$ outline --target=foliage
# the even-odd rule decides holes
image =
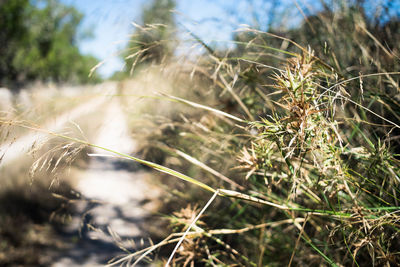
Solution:
[[[54,0],[33,1],[25,0],[18,0],[16,1],[3,1],[0,5],[0,28],[5,29],[0,35],[0,41],[1,51],[3,56],[0,60],[0,78],[2,83],[11,85],[36,80],[49,80],[57,82],[73,81],[74,82],[91,82],[100,80],[97,76],[88,79],[89,70],[98,62],[93,56],[82,55],[77,46],[77,28],[82,19],[82,15],[73,7],[66,6]]]

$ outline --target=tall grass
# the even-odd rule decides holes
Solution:
[[[160,243],[142,251],[127,255],[114,263],[141,259],[160,247],[175,243],[179,245],[167,264],[187,266],[192,265],[303,266],[391,266],[399,263],[399,168],[397,134],[399,128],[397,96],[398,80],[398,45],[388,45],[397,38],[390,29],[385,33],[386,47],[372,32],[372,25],[361,8],[355,6],[330,13],[326,10],[310,18],[301,28],[282,33],[266,33],[248,28],[243,30],[236,41],[237,49],[231,52],[216,52],[196,38],[209,54],[195,64],[187,76],[182,91],[201,81],[203,86],[185,97],[163,95],[165,100],[191,107],[192,111],[171,116],[162,123],[156,123],[152,131],[148,131],[146,147],[156,147],[160,162],[190,176],[185,185],[164,177],[161,182],[169,185],[164,201],[170,222],[176,232]],[[376,34],[388,29],[388,25],[374,25]],[[315,30],[311,35],[306,28],[310,22]],[[146,158],[155,159],[150,152]],[[348,25],[349,29],[341,27],[342,23]],[[399,22],[393,18],[390,25]],[[348,51],[341,46],[352,47]]]
[[[168,112],[153,114],[154,122],[145,117],[146,125],[135,130],[141,134],[142,158],[125,154],[65,135],[53,134],[73,142],[104,149],[126,159],[139,162],[163,173],[157,182],[167,189],[162,197],[167,221],[174,232],[158,243],[139,251],[129,252],[111,261],[109,265],[134,264],[160,250],[165,264],[176,266],[371,266],[391,266],[400,263],[399,185],[400,163],[398,157],[399,106],[396,99],[399,75],[397,71],[399,46],[394,43],[388,50],[372,33],[366,19],[359,10],[350,8],[329,13],[322,12],[307,20],[301,28],[280,34],[244,28],[235,40],[236,48],[232,51],[215,51],[196,37],[196,41],[208,52],[194,63],[189,58],[182,69],[170,63],[157,73],[162,85],[171,82],[177,95],[170,95],[172,91],[152,97],[152,101],[171,103]],[[126,82],[121,92],[128,111],[137,95]],[[304,28],[311,23],[314,29],[321,30],[327,36],[317,40]],[[338,46],[342,41],[351,49],[346,52]],[[339,28],[342,23],[349,23],[350,29]],[[323,45],[320,40],[326,40],[329,47]]]
[[[239,125],[222,120],[217,117],[226,113],[185,100],[173,99],[200,109],[207,110],[208,114],[202,113],[202,118],[191,117],[188,121],[175,122],[175,143],[182,151],[169,147],[165,150],[175,156],[179,156],[197,167],[196,177],[213,188],[201,186],[205,189],[230,199],[217,201],[215,211],[209,211],[201,228],[198,224],[183,243],[183,250],[177,250],[176,263],[202,262],[231,264],[240,262],[244,265],[284,264],[305,265],[364,265],[372,261],[376,264],[389,264],[397,261],[398,253],[398,180],[399,162],[384,143],[364,136],[367,146],[355,145],[348,141],[345,127],[353,127],[353,121],[343,116],[350,98],[342,82],[338,82],[336,74],[319,63],[313,54],[306,51],[289,60],[282,70],[271,77],[274,81],[275,99],[271,99],[272,106],[271,113],[259,116],[259,120],[237,119]],[[202,198],[204,204],[207,197],[193,189],[181,189],[178,195],[183,202],[192,201],[198,205]],[[196,215],[196,209],[187,208],[171,217],[173,224],[183,225],[183,230],[188,228],[187,213]],[[214,126],[190,127],[196,120],[211,121]],[[224,165],[230,166],[230,175],[224,175],[217,171]],[[380,115],[356,103],[359,108],[372,117]],[[236,117],[224,115],[234,122]],[[239,191],[225,190],[239,187]],[[190,179],[184,180],[200,185]],[[242,177],[237,171],[245,172]]]

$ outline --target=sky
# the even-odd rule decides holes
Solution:
[[[73,6],[85,16],[79,30],[83,32],[88,29],[92,29],[93,35],[91,39],[87,38],[79,41],[79,47],[82,53],[95,55],[99,60],[105,60],[105,62],[97,71],[104,77],[109,77],[113,72],[123,69],[123,60],[118,56],[118,52],[122,51],[129,39],[129,34],[133,32],[134,28],[131,22],[140,22],[140,15],[144,4],[151,2],[148,0],[98,0],[94,1],[90,0],[61,0],[62,3]],[[255,10],[265,9],[269,8],[263,0],[252,0],[252,6],[249,5],[250,0],[176,0],[177,4],[175,12],[178,23],[194,33],[207,43],[213,42],[226,43],[231,39],[233,31],[240,27],[240,25],[245,23],[250,24],[254,21],[248,20]],[[286,4],[292,0],[275,1],[281,4]],[[264,18],[258,18],[263,22]]]
[[[91,29],[93,33],[93,37],[80,40],[79,45],[81,52],[94,55],[101,60],[105,60],[105,62],[97,71],[104,77],[108,77],[114,72],[123,68],[123,61],[118,56],[118,52],[123,50],[129,39],[129,34],[133,32],[134,28],[132,22],[140,22],[140,15],[143,5],[149,1],[143,0],[99,0],[95,1],[87,0],[60,0],[65,4],[73,6],[85,15],[79,30],[83,31]],[[215,28],[213,19],[220,17],[225,14],[224,5],[217,1],[207,0],[194,1],[186,0],[177,0],[176,16],[180,23],[184,24],[188,29],[192,30],[199,36],[207,41],[219,39],[226,40],[230,40],[233,27],[229,26]],[[198,21],[202,26],[198,27]],[[228,19],[225,15],[224,19]],[[214,28],[214,30],[209,29]]]
[[[84,32],[88,30],[92,31],[92,37],[86,38],[79,41],[79,49],[85,54],[91,54],[101,60],[105,60],[103,66],[97,70],[104,77],[109,77],[113,72],[122,68],[123,63],[117,54],[126,44],[132,29],[131,22],[139,17],[140,13],[140,8],[145,1],[141,0],[116,0],[112,1],[106,0],[99,0],[95,1],[87,0],[60,0],[65,4],[73,6],[81,12],[84,16],[80,26],[80,31]]]
[[[176,0],[175,19],[181,27],[196,34],[207,44],[214,43],[223,44],[231,40],[233,32],[244,24],[257,25],[257,21],[261,30],[267,30],[268,24],[278,28],[283,26],[273,24],[278,21],[286,28],[298,25],[306,14],[316,13],[320,7],[320,1],[306,0],[182,0]],[[123,61],[118,55],[126,45],[134,28],[132,22],[140,22],[140,15],[144,5],[151,0],[60,0],[62,3],[73,6],[83,14],[84,18],[80,27],[81,33],[90,28],[93,33],[93,37],[80,40],[79,45],[81,52],[92,55],[105,62],[97,71],[104,77],[109,77],[114,72],[123,69]],[[279,18],[271,16],[268,10],[277,9]],[[376,4],[384,0],[366,0]],[[399,12],[400,4],[396,4],[394,9]]]

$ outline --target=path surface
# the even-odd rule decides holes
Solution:
[[[144,225],[147,218],[155,208],[155,204],[150,200],[157,198],[158,192],[145,181],[150,177],[137,163],[113,157],[104,157],[92,156],[87,168],[78,170],[75,182],[72,186],[81,196],[82,201],[75,202],[75,210],[71,222],[60,233],[59,240],[66,245],[61,251],[56,248],[43,251],[42,259],[43,265],[56,267],[85,266],[102,266],[115,256],[123,252],[118,246],[124,247],[133,252],[141,246],[142,240],[146,240],[147,236]],[[98,96],[50,120],[42,126],[42,129],[53,132],[62,131],[67,123],[93,113],[106,114],[98,116],[96,123],[103,122],[92,143],[127,154],[135,152],[135,142],[131,139],[127,123],[126,116],[121,108],[120,98],[112,97],[117,91],[117,83],[109,83],[98,86],[98,93],[105,96]],[[39,132],[32,132],[14,140],[11,144],[0,145],[0,168],[11,168],[12,164],[26,154],[34,144],[46,141],[48,134]],[[109,153],[96,148],[92,150],[92,154],[105,154]]]
[[[48,136],[48,134],[43,132],[36,132],[32,131],[24,136],[17,139],[10,144],[7,142],[6,144],[0,145],[0,157],[2,157],[0,164],[0,168],[4,167],[28,152],[31,148],[33,144],[44,142]],[[74,120],[79,117],[84,116],[89,113],[98,108],[110,97],[107,96],[99,96],[70,110],[61,115],[51,119],[46,125],[42,126],[42,129],[52,132],[58,132],[64,127],[66,123]],[[98,85],[97,91],[101,92],[101,94],[108,95],[116,94],[116,83],[108,83],[103,87]],[[11,135],[9,139],[13,138]]]
[[[97,157],[91,157],[88,169],[80,171],[75,189],[85,198],[90,201],[81,201],[76,205],[77,213],[73,216],[71,224],[65,229],[66,242],[70,244],[65,250],[52,257],[51,261],[53,267],[73,266],[103,266],[109,260],[122,252],[116,242],[132,251],[135,250],[135,246],[140,244],[146,237],[143,227],[146,218],[149,214],[148,210],[152,210],[152,202],[147,198],[156,196],[157,192],[148,185],[145,180],[147,174],[134,162],[112,157]],[[135,149],[135,143],[130,137],[125,116],[117,98],[109,101],[106,106],[106,115],[94,143],[117,151],[129,154]],[[108,154],[97,148],[93,150],[93,154]],[[95,231],[89,229],[95,227]]]

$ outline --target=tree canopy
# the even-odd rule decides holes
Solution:
[[[97,76],[89,78],[88,74],[91,67],[97,63],[97,59],[89,55],[82,55],[77,46],[78,37],[77,31],[83,17],[75,8],[63,4],[55,0],[13,0],[13,1],[0,1],[0,47],[0,82],[5,85],[10,86],[36,80],[60,82],[72,82],[83,83],[100,80]]]

